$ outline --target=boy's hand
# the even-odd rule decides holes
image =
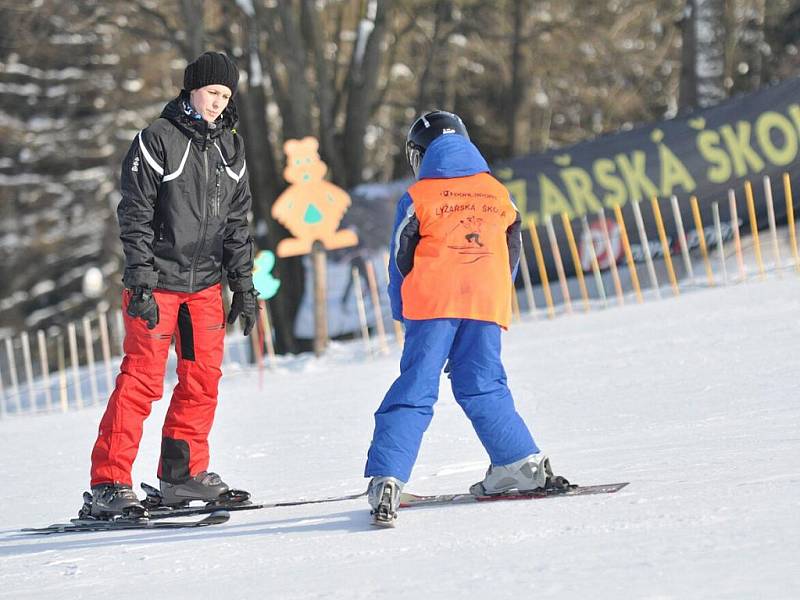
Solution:
[[[128,304],[127,310],[127,314],[134,318],[141,318],[146,321],[148,329],[153,330],[159,322],[159,308],[150,288],[144,287],[135,287],[131,292],[131,297]]]
[[[246,291],[238,291],[234,292],[230,310],[227,319],[228,324],[233,324],[239,316],[241,318],[241,323],[243,330],[245,336],[249,335],[256,322],[260,308],[257,300],[258,292],[254,289]]]

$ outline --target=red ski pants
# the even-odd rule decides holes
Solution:
[[[143,431],[144,421],[150,413],[152,402],[162,397],[165,371],[171,340],[175,337],[178,383],[174,390],[162,430],[162,444],[158,472],[158,478],[176,484],[207,469],[209,461],[208,436],[214,419],[224,346],[225,327],[220,284],[216,284],[194,294],[155,289],[153,295],[159,307],[159,324],[150,331],[144,319],[128,317],[126,310],[132,293],[128,290],[123,291],[123,311],[125,323],[124,356],[116,384],[99,427],[98,437],[92,453],[91,486],[106,483],[132,484],[131,472]]]

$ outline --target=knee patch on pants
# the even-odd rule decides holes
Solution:
[[[181,483],[187,481],[190,477],[189,465],[190,453],[189,445],[186,441],[172,438],[162,438],[160,479],[168,483],[175,484]]]

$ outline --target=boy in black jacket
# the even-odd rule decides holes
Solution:
[[[245,335],[249,334],[257,318],[258,307],[252,280],[253,244],[247,221],[251,203],[243,145],[235,130],[237,117],[233,100],[238,81],[238,69],[226,55],[207,51],[186,67],[182,93],[166,105],[159,119],[137,135],[121,167],[122,198],[117,209],[125,260],[123,304],[126,330],[122,368],[101,423],[91,459],[92,515],[103,518],[143,511],[132,486],[131,469],[152,402],[161,398],[167,357],[173,335],[178,357],[178,379],[164,423],[158,475],[165,504],[178,504],[195,499],[213,501],[229,490],[217,474],[207,472],[209,460],[208,437],[215,413],[226,326],[220,284],[224,270],[234,295],[228,323],[241,316]]]

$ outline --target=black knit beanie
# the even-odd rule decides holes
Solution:
[[[228,87],[235,95],[239,77],[238,67],[225,54],[216,52],[205,52],[187,66],[184,72],[184,81],[183,86],[185,90],[190,91],[209,85],[219,84]]]

